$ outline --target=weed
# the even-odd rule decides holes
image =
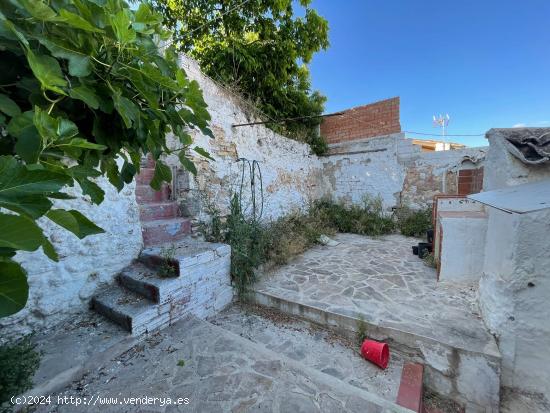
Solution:
[[[401,233],[406,236],[425,236],[427,231],[432,228],[432,210],[430,206],[419,210],[414,210],[408,207],[403,207],[396,211],[397,226]]]
[[[163,278],[169,278],[178,276],[177,271],[177,265],[175,259],[175,255],[177,248],[173,243],[170,247],[162,247],[160,252],[161,260],[160,267],[159,265],[158,275]]]
[[[321,201],[312,204],[307,212],[294,212],[273,222],[260,222],[252,217],[247,217],[241,209],[239,195],[234,193],[230,205],[230,213],[224,220],[216,209],[211,209],[211,223],[201,225],[206,240],[227,243],[231,246],[231,277],[238,294],[242,296],[247,293],[248,289],[255,281],[255,271],[259,265],[266,263],[277,265],[284,265],[293,257],[302,253],[318,242],[321,235],[331,235],[338,231],[370,235],[380,235],[394,231],[393,219],[384,213],[380,198],[366,199],[363,206],[355,206],[349,207],[329,201]]]
[[[433,251],[429,253],[427,253],[423,258],[424,264],[429,267],[436,268],[437,268],[437,265]]]
[[[356,327],[357,329],[356,334],[356,338],[359,348],[367,337],[367,326],[363,316],[361,315],[360,314]]]
[[[185,361],[182,359],[180,359],[179,361],[178,359],[177,366],[181,367],[185,366]]]
[[[383,205],[380,197],[365,197],[361,206],[356,205],[348,206],[325,200],[317,203],[317,207],[321,210],[328,220],[338,231],[373,236],[381,235],[393,232],[395,227],[392,217],[387,214],[383,211]]]
[[[20,394],[32,387],[32,379],[34,374],[39,366],[40,356],[31,340],[31,336],[27,336],[14,343],[0,346],[0,405],[8,400],[13,396]]]

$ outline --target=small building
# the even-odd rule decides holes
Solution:
[[[466,145],[457,143],[450,142],[446,142],[441,140],[419,139],[412,139],[412,143],[421,147],[422,152],[428,152],[448,150],[455,150],[462,149],[466,148]]]

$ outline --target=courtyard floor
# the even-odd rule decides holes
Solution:
[[[317,246],[309,250],[286,265],[275,270],[264,277],[255,287],[255,291],[336,314],[365,320],[372,324],[391,328],[429,338],[460,348],[483,351],[497,350],[493,338],[487,330],[480,316],[475,297],[475,287],[471,285],[456,285],[437,282],[435,269],[427,266],[416,256],[412,254],[411,246],[419,243],[418,239],[397,235],[391,235],[373,238],[351,234],[337,234],[333,239],[341,243],[336,246]]]

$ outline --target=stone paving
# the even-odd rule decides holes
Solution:
[[[405,357],[392,348],[390,354],[390,362],[387,368],[383,370],[362,358],[359,352],[359,346],[355,340],[346,339],[331,332],[305,321],[290,317],[286,317],[277,312],[271,312],[267,309],[254,306],[240,306],[234,305],[210,319],[212,323],[261,345],[277,353],[295,360],[324,373],[335,377],[353,386],[367,390],[395,403],[400,382]]]
[[[256,291],[323,310],[327,312],[358,318],[363,317],[367,322],[430,338],[460,348],[478,351],[496,348],[494,341],[481,320],[475,298],[475,289],[473,285],[453,285],[437,282],[435,269],[426,266],[422,260],[412,254],[411,246],[419,243],[418,239],[396,235],[391,235],[374,238],[350,234],[338,234],[333,238],[341,243],[336,246],[316,246],[288,264],[266,275],[255,287]]]
[[[407,412],[409,411],[385,400],[377,395],[370,393],[269,350],[248,340],[205,321],[188,317],[159,332],[154,334],[122,355],[52,397],[52,404],[40,406],[36,412],[73,412],[77,411],[106,412],[242,412],[246,411],[291,413],[328,412]],[[57,403],[59,397],[80,397],[81,405]],[[142,397],[157,397],[157,402],[144,405]],[[181,397],[179,405],[167,404],[166,397],[174,401]],[[124,397],[138,397],[141,402],[124,401]]]

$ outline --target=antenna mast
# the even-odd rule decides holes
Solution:
[[[446,129],[450,121],[450,117],[448,113],[444,116],[440,114],[437,118],[435,114],[433,117],[433,121],[434,127],[439,127],[441,128],[442,136],[445,137],[446,135]]]

